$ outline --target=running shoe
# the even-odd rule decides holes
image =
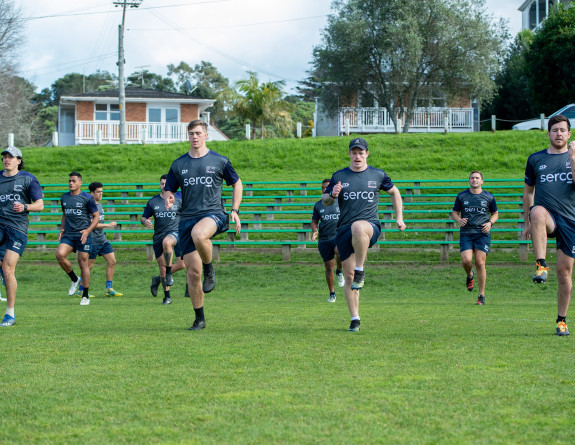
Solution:
[[[16,321],[15,318],[7,314],[5,314],[3,319],[1,323],[0,324],[1,327],[8,327],[14,325]]]
[[[328,301],[328,302],[332,303],[336,301],[336,294],[334,293],[332,294],[330,294]]]
[[[196,319],[193,324],[188,330],[201,330],[205,328],[206,326],[205,318],[204,320],[198,320]]]
[[[472,274],[471,277],[467,276],[466,277],[466,286],[468,291],[473,291],[474,287],[474,273],[472,270]]]
[[[485,305],[485,299],[484,295],[479,295],[477,300],[476,305]]]
[[[172,301],[171,297],[165,296],[163,299],[162,304],[164,305],[168,305],[172,303]]]
[[[557,323],[556,331],[556,335],[561,336],[565,336],[570,335],[569,331],[565,322],[562,321]]]
[[[165,285],[167,286],[171,286],[175,283],[174,282],[171,272],[170,274],[166,274],[165,279]]]
[[[118,292],[111,288],[112,289],[107,289],[105,295],[107,297],[122,297],[123,295],[122,293]]]
[[[549,267],[544,267],[538,262],[537,261],[537,266],[536,273],[533,277],[533,282],[538,284],[546,282],[549,269]]]
[[[80,305],[89,305],[90,303],[90,299],[87,297],[82,297],[81,302],[80,300]]]
[[[77,281],[72,283],[69,289],[69,296],[73,296],[76,292],[81,282],[81,278],[79,277]]]
[[[158,276],[154,276],[152,279],[152,284],[150,288],[152,295],[152,296],[156,297],[158,293],[158,288],[161,282],[160,277]]]
[[[204,276],[203,287],[202,289],[204,293],[208,293],[214,290],[216,282],[215,277],[215,270],[213,268],[207,272],[208,273],[204,272]]]
[[[355,270],[354,275],[354,277],[351,285],[351,289],[356,290],[361,290],[364,285],[365,276],[365,272],[363,271]]]
[[[344,275],[342,271],[338,272],[336,272],[336,276],[338,285],[340,287],[344,287],[345,283],[345,279]]]
[[[350,332],[358,332],[360,329],[360,320],[351,320],[350,326],[348,330]]]

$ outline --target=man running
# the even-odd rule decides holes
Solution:
[[[174,201],[174,194],[180,187],[182,192],[182,210],[179,230],[182,254],[186,268],[188,285],[195,314],[195,321],[189,330],[200,330],[206,327],[204,312],[204,294],[212,291],[215,287],[215,273],[212,263],[212,237],[229,229],[229,218],[224,209],[222,201],[223,180],[233,188],[231,218],[236,224],[236,233],[240,233],[241,227],[239,212],[243,189],[241,180],[227,158],[207,148],[206,143],[208,136],[206,123],[200,119],[189,122],[188,128],[190,147],[190,151],[173,162],[169,171],[165,188],[165,197],[166,209],[170,209]],[[203,285],[201,280],[202,268],[204,277]]]
[[[356,332],[360,330],[359,302],[359,291],[364,286],[365,274],[364,269],[368,248],[375,244],[381,232],[381,226],[378,215],[379,193],[381,189],[389,194],[396,216],[396,223],[399,230],[403,231],[406,227],[403,221],[402,203],[401,194],[385,171],[369,166],[366,161],[369,155],[367,142],[362,138],[356,138],[350,141],[349,148],[350,166],[334,173],[328,186],[321,197],[324,205],[331,206],[337,198],[340,210],[336,241],[343,267],[345,278],[344,290],[351,317],[349,331]]]
[[[314,206],[311,224],[312,234],[312,241],[318,240],[318,249],[324,262],[326,280],[330,294],[327,302],[335,302],[336,298],[334,278],[334,270],[336,275],[339,287],[343,287],[345,282],[340,258],[336,243],[337,224],[339,219],[340,211],[336,202],[330,206],[325,206],[320,199]],[[323,195],[331,179],[324,179],[321,186]]]
[[[498,219],[498,211],[494,196],[482,189],[483,182],[483,174],[476,170],[470,173],[469,182],[470,188],[459,193],[456,198],[452,211],[452,218],[460,227],[460,253],[463,267],[466,273],[466,286],[469,292],[474,290],[474,273],[472,267],[473,254],[475,256],[475,262],[478,278],[479,295],[476,304],[485,305],[486,269],[485,265],[487,254],[489,253],[491,238],[491,229]]]
[[[157,296],[158,288],[161,282],[164,292],[164,296],[162,304],[166,305],[172,302],[170,293],[170,289],[174,282],[172,274],[185,268],[183,261],[180,256],[178,227],[180,222],[181,202],[181,197],[175,197],[172,207],[168,210],[164,201],[165,187],[167,175],[165,174],[160,177],[160,185],[161,193],[151,198],[147,203],[140,221],[145,227],[154,229],[153,242],[153,247],[160,274],[152,279],[151,291],[153,296]],[[176,257],[176,264],[173,265],[174,253]],[[150,220],[154,217],[154,225]]]
[[[2,267],[6,288],[7,309],[2,321],[0,327],[8,327],[14,325],[16,321],[15,314],[15,301],[17,289],[17,281],[15,275],[15,269],[18,262],[25,249],[27,243],[28,217],[29,212],[41,212],[44,207],[41,187],[37,179],[28,172],[23,171],[24,165],[21,151],[17,148],[11,146],[1,152],[4,168],[0,175],[0,232],[0,248],[5,252],[2,261]]]
[[[101,201],[103,196],[103,184],[99,182],[94,182],[89,184],[88,188],[96,204],[99,215],[99,223],[92,232],[93,244],[89,256],[89,267],[91,271],[98,256],[102,256],[106,262],[106,287],[105,296],[110,297],[123,297],[122,293],[118,292],[113,289],[113,279],[115,271],[116,260],[114,251],[104,232],[104,228],[114,228],[118,226],[116,222],[105,223],[105,215]],[[83,286],[80,282],[78,293],[80,296],[83,295]]]
[[[61,267],[68,275],[72,282],[68,294],[71,296],[75,294],[80,283],[84,286],[80,305],[90,305],[89,285],[90,277],[89,256],[93,240],[91,233],[99,223],[99,216],[98,209],[91,194],[81,191],[82,177],[79,172],[71,172],[69,176],[69,192],[63,194],[60,200],[62,208],[61,230],[58,238],[59,242],[56,252],[56,257]],[[77,251],[81,274],[81,278],[77,277],[70,262],[67,257],[72,251]]]
[[[550,144],[548,148],[532,154],[528,157],[525,173],[525,183],[523,195],[524,228],[523,233],[525,239],[531,238],[536,260],[536,272],[532,279],[534,283],[546,283],[549,268],[546,263],[547,238],[556,238],[557,256],[557,269],[558,289],[557,293],[558,315],[556,321],[556,334],[560,336],[569,335],[566,318],[572,292],[572,276],[575,253],[575,189],[573,183],[573,177],[575,173],[575,142],[568,145],[571,135],[569,119],[562,115],[556,115],[549,119],[547,133]]]

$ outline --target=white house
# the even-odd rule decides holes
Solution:
[[[563,4],[568,5],[571,0],[525,0],[518,9],[522,14],[522,29],[528,29],[533,30],[537,28],[540,24],[549,14],[552,7],[558,4]]]
[[[214,104],[215,100],[198,98],[182,94],[165,92],[155,90],[129,87],[125,89],[126,111],[126,143],[166,143],[188,141],[187,124],[194,119],[202,119],[208,123],[209,140],[229,140],[226,136],[210,124],[209,114],[206,110]],[[58,115],[58,145],[63,146],[106,143],[120,143],[119,117],[119,93],[117,89],[112,89],[67,96],[61,96]]]

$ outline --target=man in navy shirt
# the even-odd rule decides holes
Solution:
[[[525,219],[523,234],[526,240],[531,237],[536,260],[536,272],[533,278],[533,283],[546,283],[549,268],[546,263],[547,238],[556,238],[557,253],[558,305],[558,315],[556,321],[556,334],[561,336],[570,335],[565,322],[572,292],[572,276],[575,253],[575,190],[573,179],[575,172],[575,142],[568,145],[571,135],[569,119],[562,115],[556,115],[548,120],[548,135],[550,146],[529,156],[525,171],[525,182],[523,198],[523,208]]]
[[[92,196],[88,193],[81,191],[82,177],[79,172],[71,172],[69,176],[69,191],[61,196],[62,213],[61,228],[59,236],[59,244],[55,254],[61,267],[68,275],[72,282],[68,293],[71,297],[75,293],[81,281],[83,286],[83,292],[80,305],[90,305],[89,283],[90,279],[89,257],[93,240],[91,233],[99,223],[99,215],[97,206]],[[67,257],[73,251],[78,251],[78,261],[81,272],[81,278],[77,277],[70,262]]]
[[[173,162],[169,171],[165,188],[165,203],[168,210],[173,206],[175,192],[180,188],[182,195],[182,208],[179,227],[181,250],[187,273],[187,280],[196,318],[190,330],[204,329],[206,325],[203,308],[204,302],[204,294],[212,291],[215,286],[215,274],[212,264],[212,237],[228,230],[229,218],[224,209],[222,201],[222,189],[224,181],[233,188],[231,218],[236,224],[236,233],[240,233],[241,227],[239,212],[243,189],[241,180],[227,158],[208,149],[206,143],[208,136],[206,123],[201,120],[193,120],[188,126],[190,151]],[[203,285],[201,280],[202,268],[204,277]]]
[[[16,266],[27,244],[28,219],[28,212],[41,212],[44,207],[41,187],[36,178],[28,172],[22,171],[24,167],[21,151],[15,147],[9,147],[2,151],[4,170],[0,172],[0,223],[0,248],[5,251],[2,264],[7,294],[7,309],[0,326],[7,327],[14,325],[16,321],[14,310],[17,286],[15,271]]]
[[[168,210],[166,207],[164,199],[164,192],[167,175],[165,174],[160,177],[160,185],[161,193],[151,198],[147,203],[141,218],[141,223],[149,229],[154,228],[153,243],[153,247],[160,274],[152,278],[151,292],[153,296],[157,296],[158,287],[161,282],[164,292],[164,296],[162,304],[167,305],[172,303],[170,288],[174,283],[172,274],[185,268],[181,255],[179,247],[179,227],[181,207],[181,197],[175,196],[173,206]],[[173,265],[174,254],[178,261]],[[154,224],[150,221],[153,216]]]
[[[336,298],[334,278],[334,269],[336,275],[339,287],[343,287],[345,282],[339,253],[337,250],[336,242],[337,224],[339,220],[340,210],[336,202],[330,206],[325,206],[321,200],[314,205],[311,224],[312,234],[312,241],[318,240],[318,249],[325,265],[325,274],[328,287],[330,294],[327,302],[335,302]],[[331,179],[325,179],[322,183],[322,193],[324,193]]]
[[[352,333],[360,330],[359,304],[359,291],[364,285],[365,276],[364,269],[368,248],[375,244],[381,232],[381,227],[378,214],[379,194],[381,189],[389,194],[396,216],[397,227],[402,232],[406,227],[403,221],[402,202],[401,194],[385,171],[367,165],[367,159],[369,155],[367,142],[362,138],[356,138],[350,141],[349,148],[350,166],[333,174],[329,184],[322,196],[323,205],[330,206],[337,200],[339,205],[340,211],[336,241],[343,267],[346,282],[344,287],[346,299],[351,316],[351,323],[349,329]]]
[[[463,267],[467,275],[466,286],[469,291],[474,291],[474,273],[472,269],[472,262],[474,253],[478,279],[479,294],[476,305],[485,305],[486,270],[485,266],[486,258],[490,248],[491,237],[490,233],[492,227],[498,219],[498,211],[494,196],[482,189],[483,182],[483,174],[475,169],[470,175],[469,180],[470,188],[459,193],[455,201],[452,211],[452,218],[460,227],[460,253]]]

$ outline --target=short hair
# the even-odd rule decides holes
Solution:
[[[167,178],[167,174],[163,174],[160,178],[160,182],[162,180],[166,180]]]
[[[74,176],[78,177],[81,181],[82,179],[82,178],[81,174],[75,171],[72,171],[69,175],[69,177]]]
[[[327,183],[331,182],[331,179],[327,178],[329,179],[324,179],[322,182],[322,184],[326,182],[329,182]]]
[[[206,122],[202,120],[198,119],[194,120],[192,120],[188,125],[188,132],[193,128],[197,126],[202,126],[205,132],[207,132],[208,128],[208,126]]]
[[[548,122],[548,131],[550,131],[553,126],[558,123],[562,122],[566,122],[567,124],[568,129],[570,132],[570,122],[569,120],[566,116],[559,114],[550,118]]]
[[[483,175],[481,171],[477,170],[473,170],[470,174],[469,177],[470,179],[472,175],[476,173],[480,175],[481,177],[481,179],[483,179]]]
[[[103,188],[103,184],[100,182],[91,182],[88,187],[90,192],[94,192],[99,188]]]

